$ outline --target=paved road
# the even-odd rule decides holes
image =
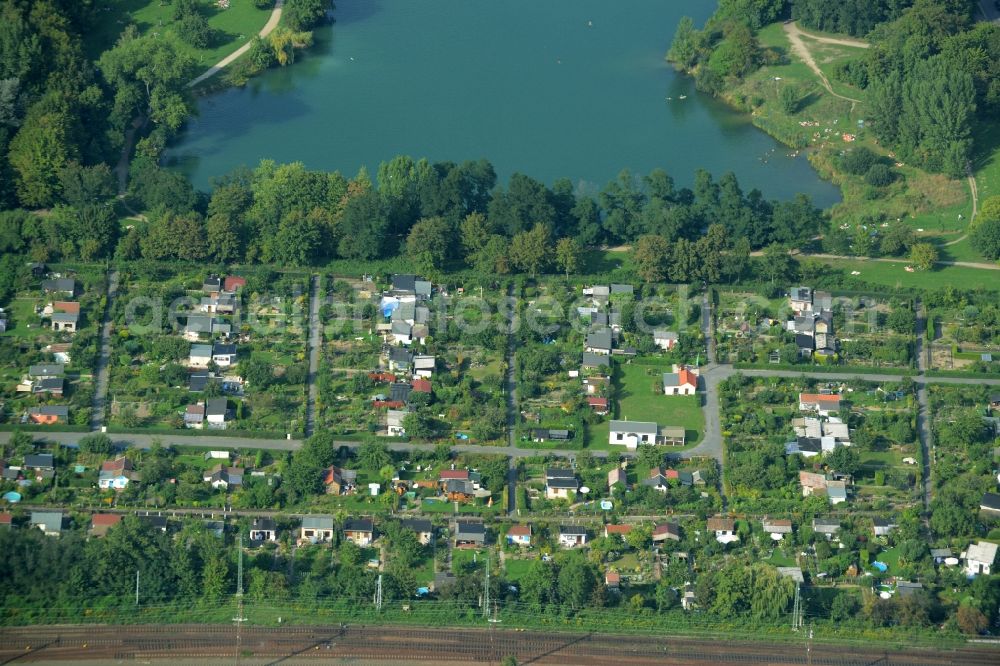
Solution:
[[[714,323],[712,313],[712,305],[709,299],[710,290],[706,290],[702,300],[702,317],[701,328],[706,341],[706,353],[707,363],[701,369],[701,379],[704,389],[703,400],[704,398],[705,427],[702,441],[695,447],[680,454],[681,458],[713,457],[721,466],[723,462],[723,445],[720,426],[721,420],[718,397],[718,387],[720,382],[729,376],[723,366],[715,365],[716,354],[714,335]]]
[[[311,282],[311,295],[309,309],[308,336],[309,354],[309,364],[307,380],[307,387],[308,393],[306,411],[306,421],[304,430],[307,437],[313,435],[315,423],[315,411],[318,391],[317,382],[320,349],[322,342],[322,334],[319,315],[320,309],[320,279],[319,275],[314,275]]]
[[[95,431],[100,430],[104,423],[106,401],[109,385],[111,343],[110,339],[112,323],[114,301],[117,295],[119,276],[117,271],[112,270],[108,276],[108,286],[106,307],[100,332],[99,351],[95,375],[95,382],[91,416],[91,429]]]
[[[723,442],[721,432],[721,419],[718,393],[719,383],[733,374],[727,371],[727,366],[720,366],[712,364],[702,367],[701,377],[704,385],[704,399],[705,425],[703,439],[697,446],[681,453],[681,457],[687,459],[701,457],[713,457],[721,467],[723,463]]]
[[[301,447],[302,439],[263,439],[205,435],[188,436],[180,435],[120,434],[108,433],[114,444],[121,447],[150,448],[156,441],[165,446],[187,446],[211,449],[260,449],[294,451]],[[574,450],[521,448],[468,444],[456,444],[451,447],[452,453],[466,453],[507,456],[513,458],[523,458],[550,454],[557,457],[572,459],[579,452]],[[45,441],[63,444],[76,444],[85,433],[57,432],[33,430],[28,432],[38,441]],[[419,450],[433,452],[435,445],[393,441],[386,440],[389,450],[403,452]],[[332,444],[356,449],[362,445],[357,441],[336,440]],[[0,443],[6,443],[13,433],[0,431]],[[607,451],[592,451],[593,456],[597,458],[607,457]]]
[[[188,83],[188,87],[193,87],[205,80],[213,76],[233,62],[250,49],[253,41],[249,41],[229,55],[224,58],[197,77]],[[259,32],[259,37],[263,38],[267,36],[278,26],[281,17],[284,0],[276,0],[275,5],[267,22]]]

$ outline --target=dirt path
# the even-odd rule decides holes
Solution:
[[[318,395],[317,379],[320,356],[320,349],[322,342],[322,332],[320,322],[320,305],[321,297],[320,292],[321,284],[319,275],[313,275],[311,282],[311,292],[308,326],[308,354],[309,364],[307,382],[307,398],[305,432],[306,437],[310,437],[314,432],[316,403]]]
[[[1000,264],[977,262],[953,261],[938,261],[934,263],[939,266],[952,266],[992,270],[1000,270]],[[825,254],[802,254],[802,258],[838,259],[862,260],[862,257]],[[869,258],[865,261],[889,263],[911,263],[911,260],[907,258],[893,258],[882,257],[878,258]]]
[[[138,116],[132,120],[125,134],[125,138],[119,160],[114,169],[118,182],[118,189],[120,198],[125,194],[127,187],[131,154],[134,146],[136,133],[148,122],[148,116]]]
[[[216,74],[248,51],[253,41],[249,41],[211,67],[203,73],[188,83],[188,87],[193,87]],[[281,17],[284,0],[276,0],[275,5],[267,22],[259,32],[259,37],[263,38],[267,36],[278,26]]]
[[[134,145],[137,131],[148,122],[148,116],[139,116],[133,120],[125,134],[125,138],[119,161],[114,169],[118,181],[119,195],[125,195],[128,181],[131,155]],[[248,42],[238,49],[211,67],[203,73],[188,83],[186,87],[193,87],[216,74],[249,50],[252,42]],[[281,17],[284,0],[276,0],[275,5],[267,22],[259,32],[259,36],[263,38],[270,34],[278,25]]]
[[[862,101],[841,95],[835,92],[827,78],[818,66],[802,38],[806,37],[817,42],[866,49],[871,45],[863,41],[847,38],[834,38],[815,35],[802,31],[794,21],[783,25],[793,52],[819,77],[822,84],[827,91],[834,96],[858,104]],[[972,169],[967,167],[967,177],[972,197],[972,214],[970,218],[970,223],[976,216],[978,209],[978,188]],[[946,246],[954,245],[964,241],[968,234],[964,234],[959,238],[942,245]]]
[[[970,167],[967,167],[967,178],[969,185],[972,198],[972,212],[969,221],[970,225],[978,213],[978,189],[976,179]],[[943,244],[944,247],[955,245],[962,242],[968,237],[968,233],[964,233],[958,238]]]
[[[834,91],[831,84],[814,59],[810,51],[801,38],[805,36],[820,42],[862,48],[868,48],[867,43],[846,39],[837,39],[810,35],[799,30],[795,21],[783,25],[785,32],[789,40],[792,52],[801,60],[816,74],[824,88],[832,95],[838,98],[855,103],[859,103],[863,101],[841,95]]]
[[[794,26],[795,31],[801,35],[818,42],[865,49],[870,48],[870,44],[864,41],[850,38],[834,38],[815,35],[802,30],[797,25],[797,23],[792,23],[788,26]]]

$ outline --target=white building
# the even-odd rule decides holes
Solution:
[[[609,443],[615,445],[622,445],[631,450],[635,449],[641,444],[656,444],[659,430],[657,423],[653,422],[630,421],[612,420],[610,424]]]
[[[427,378],[432,378],[436,362],[435,356],[427,355],[416,355],[413,360],[413,371],[416,376]]]
[[[212,360],[212,346],[207,344],[196,344],[191,347],[189,358],[189,367],[196,368],[207,368]]]
[[[669,351],[677,344],[679,337],[678,333],[661,329],[656,329],[653,334],[654,340],[654,344],[661,349],[665,351]]]
[[[993,564],[996,558],[998,548],[998,544],[988,542],[980,541],[969,546],[964,556],[965,562],[965,572],[967,576],[972,577],[978,575],[990,575]]]
[[[727,544],[733,542],[738,542],[740,538],[735,531],[735,521],[730,518],[713,517],[708,519],[706,526],[709,532],[714,532],[715,540],[720,543]]]
[[[408,412],[401,410],[394,410],[390,409],[387,413],[387,432],[389,436],[404,436],[406,433],[403,423],[404,419]]]
[[[587,532],[585,528],[578,526],[560,526],[559,531],[559,543],[561,547],[568,548],[573,548],[587,544]]]

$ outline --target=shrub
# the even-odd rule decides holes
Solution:
[[[778,100],[781,110],[785,113],[790,115],[795,113],[799,110],[801,102],[801,97],[796,87],[788,85],[781,87],[778,96]]]
[[[880,163],[876,163],[869,168],[865,175],[865,181],[870,185],[876,187],[885,187],[891,184],[895,179],[895,175],[887,165]]]
[[[855,175],[860,175],[865,174],[878,162],[879,158],[874,152],[867,148],[863,147],[858,147],[841,157],[839,161],[840,168],[848,173]]]

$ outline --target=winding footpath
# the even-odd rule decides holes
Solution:
[[[803,32],[799,28],[796,22],[784,23],[783,28],[789,40],[792,52],[797,56],[816,74],[824,88],[833,96],[854,103],[861,103],[863,101],[835,93],[829,81],[816,62],[802,38],[804,36],[819,42],[844,46],[869,49],[869,44],[858,40],[822,37]]]
[[[127,188],[130,166],[130,160],[135,143],[137,133],[148,123],[149,119],[148,115],[140,115],[133,119],[125,134],[122,150],[117,164],[113,170],[118,180],[119,198],[123,198]],[[252,44],[252,40],[246,43],[195,78],[188,82],[187,87],[192,88],[217,74],[249,50]],[[275,5],[267,21],[258,34],[261,39],[267,36],[280,24],[284,0],[276,0]]]
[[[193,87],[217,74],[249,50],[252,44],[252,39],[208,69],[203,73],[188,83],[188,87]],[[284,0],[276,0],[275,5],[268,20],[258,34],[259,38],[265,38],[279,25],[283,8]]]
[[[836,93],[826,76],[819,67],[802,37],[806,37],[816,42],[864,49],[870,48],[870,44],[860,40],[845,38],[834,38],[821,36],[808,33],[800,29],[796,22],[790,22],[783,25],[793,53],[816,74],[824,88],[833,96],[857,104],[863,101]],[[972,211],[969,222],[975,219],[978,211],[978,187],[971,165],[966,168],[967,178],[972,199]],[[946,265],[955,265],[979,268],[999,268],[995,265],[942,262],[937,262]],[[957,244],[966,239],[968,234],[964,234],[957,239],[943,244],[945,247]],[[987,14],[984,7],[983,12]]]

